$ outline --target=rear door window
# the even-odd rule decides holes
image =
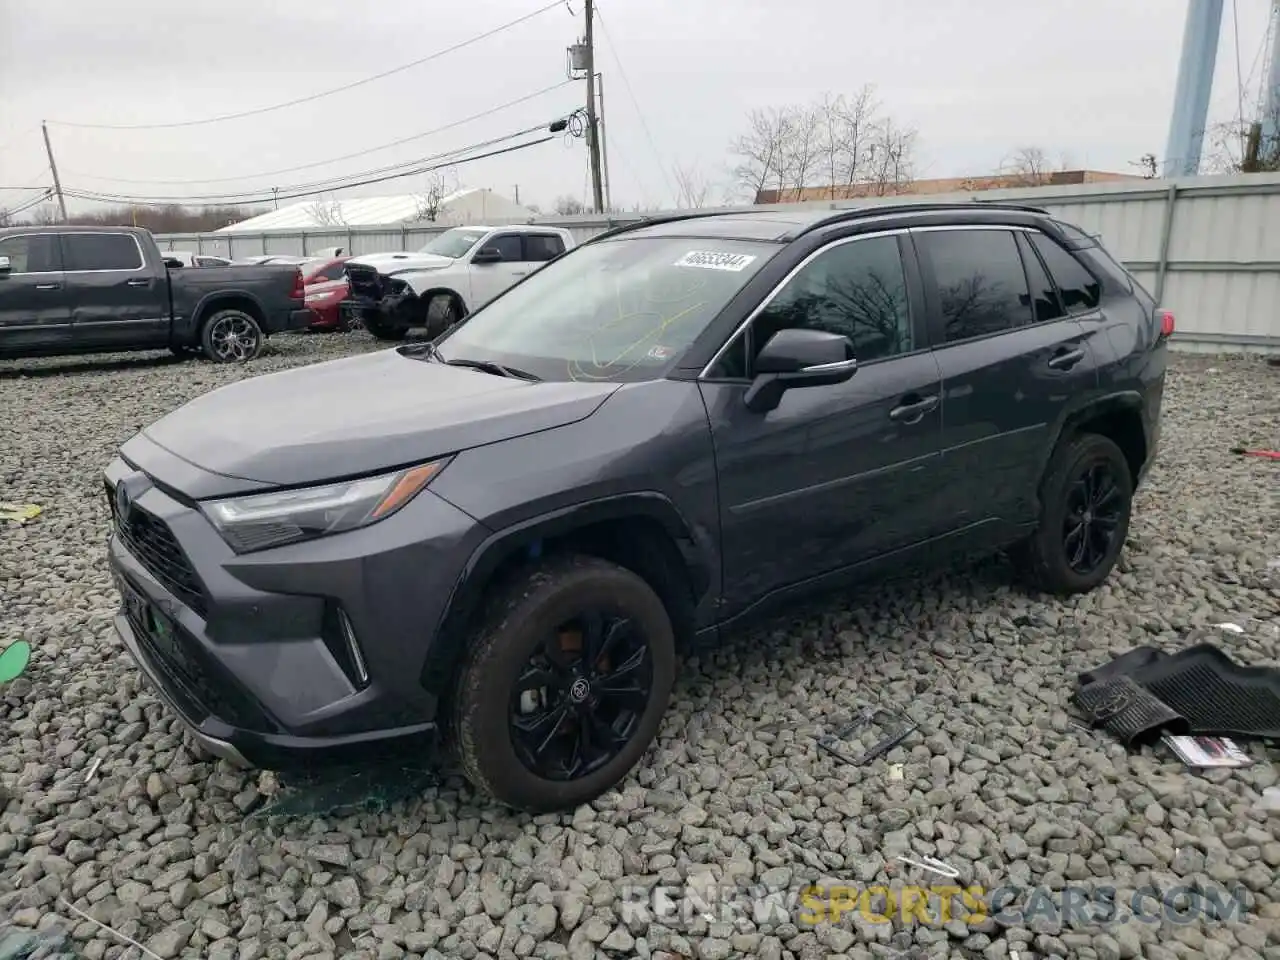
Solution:
[[[1066,312],[1061,305],[1055,288],[1038,256],[1024,235],[1018,235],[1018,244],[1026,270],[1031,294],[1035,323],[1045,322],[1065,316]]]
[[[1059,291],[1065,309],[1070,312],[1083,312],[1096,308],[1100,302],[1101,291],[1099,282],[1075,257],[1056,242],[1044,234],[1036,232],[1030,234],[1031,243],[1043,260]]]
[[[30,234],[0,239],[0,255],[10,258],[10,274],[58,272],[62,270],[61,258],[55,234]]]
[[[936,231],[921,231],[916,236],[917,247],[933,275],[945,343],[952,343],[1007,331],[1033,322],[1034,317],[1027,279],[1012,231],[995,229],[949,229]]]
[[[66,268],[69,272],[86,271],[135,270],[143,267],[142,252],[132,235],[122,234],[67,233],[62,235],[62,241]]]
[[[563,253],[565,248],[563,240],[560,236],[551,234],[530,234],[525,236],[525,259],[534,262],[543,262],[551,260]]]

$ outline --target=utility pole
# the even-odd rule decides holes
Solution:
[[[58,173],[52,150],[46,122],[42,121],[42,131],[54,187],[60,210],[62,222],[66,223],[68,219],[67,211]]]
[[[593,0],[585,0],[585,31],[584,35],[587,94],[587,137],[595,213],[605,213],[603,194],[598,128],[597,106],[596,101],[593,32]]]
[[[606,209],[612,209],[611,190],[611,178],[609,170],[607,150],[607,132],[604,118],[605,112],[602,74],[596,73],[596,80],[598,84],[600,144],[604,179],[604,197]]]

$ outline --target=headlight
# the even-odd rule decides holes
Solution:
[[[323,291],[319,292],[314,292],[305,295],[305,302],[312,302],[329,298],[335,295],[336,291]]]
[[[418,494],[443,467],[446,461],[440,460],[387,474],[319,486],[212,501],[202,504],[202,510],[232,548],[240,553],[270,548],[364,527],[392,515]]]

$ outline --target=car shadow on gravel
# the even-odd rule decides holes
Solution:
[[[118,355],[75,359],[59,358],[47,361],[14,361],[10,363],[32,363],[37,365],[27,366],[0,365],[0,380],[16,380],[20,379],[120,372],[129,370],[152,371],[182,364],[198,362],[197,356],[177,357],[167,351],[162,354],[142,353],[122,357]]]

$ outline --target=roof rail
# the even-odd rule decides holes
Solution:
[[[847,208],[832,211],[829,215],[806,225],[800,232],[801,234],[845,220],[920,212],[952,212],[971,208],[976,201],[986,207],[1047,215],[1047,211],[1032,206],[975,198],[971,200],[911,202]]]
[[[623,233],[642,228],[656,225],[725,215],[726,211],[713,211],[711,212],[685,213],[678,213],[645,217],[629,223],[624,223],[593,236],[583,243],[588,243],[616,236]]]
[[[1049,211],[1042,207],[1026,204],[982,198],[975,196],[972,202],[980,203],[1001,208],[1049,215]]]

